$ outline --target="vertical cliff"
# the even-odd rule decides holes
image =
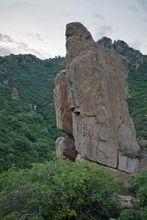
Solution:
[[[78,154],[77,158],[82,158],[113,168],[130,173],[137,172],[139,167],[139,162],[138,157],[139,151],[139,147],[136,141],[136,136],[133,122],[129,115],[128,105],[126,101],[127,97],[127,60],[121,56],[112,51],[108,51],[94,41],[90,33],[82,24],[75,22],[67,25],[66,30],[66,47],[67,51],[66,60],[67,64],[66,71],[60,73],[57,77],[55,91],[55,101],[57,124],[58,128],[70,134],[70,138],[74,139],[75,152]],[[61,138],[62,143],[58,143],[57,148],[69,148]]]

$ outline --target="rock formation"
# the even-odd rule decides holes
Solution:
[[[68,84],[67,80],[66,71],[61,71],[59,75],[57,75],[55,82],[56,86],[54,91],[54,95],[56,115],[57,127],[61,130],[66,132],[67,133],[72,135],[72,112],[70,111],[69,102],[68,104],[67,89]]]
[[[69,135],[65,137],[59,137],[56,141],[56,153],[58,157],[66,157],[73,161],[75,161],[76,157],[77,157],[77,153],[75,149],[74,140],[72,136]]]
[[[124,56],[128,59],[129,63],[129,65],[130,69],[134,69],[136,70],[141,66],[142,66],[145,61],[145,57],[140,51],[128,46],[129,45],[125,42],[121,40],[119,40],[112,42],[111,38],[103,37],[99,40],[98,39],[98,44],[99,44],[103,47],[109,49],[107,50],[115,51],[120,54]]]
[[[61,72],[56,78],[55,93],[55,103],[57,123],[58,128],[64,131],[72,136],[74,140],[75,152],[79,152],[77,158],[81,158],[101,164],[105,166],[113,168],[130,173],[138,172],[139,162],[138,158],[139,154],[139,147],[136,140],[136,136],[133,122],[129,115],[128,105],[126,101],[127,97],[127,60],[123,57],[112,51],[106,49],[94,41],[90,33],[82,24],[75,22],[67,25],[66,30],[66,45],[67,53],[66,58],[67,66],[66,70]]]

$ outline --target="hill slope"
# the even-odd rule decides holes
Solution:
[[[0,162],[0,172],[8,169],[13,166],[24,167],[30,167],[33,162],[43,162],[52,158],[54,151],[54,142],[56,137],[60,135],[56,128],[53,100],[53,96],[54,80],[56,75],[65,65],[65,59],[60,57],[47,60],[41,60],[31,55],[12,55],[4,57],[0,57],[0,136],[0,153],[1,157]],[[134,120],[138,137],[147,139],[147,56],[142,55],[140,52],[131,48],[124,41],[117,41],[113,43],[110,38],[102,38],[99,42],[106,48],[117,52],[126,57],[130,61],[129,66],[128,84],[129,86],[129,97],[128,101],[130,108],[130,112]]]
[[[0,58],[0,134],[0,152],[1,156],[0,163],[0,171],[6,170],[13,166],[28,167],[35,162],[43,162],[50,159],[52,156],[54,144],[57,134],[53,102],[53,92],[55,75],[63,68],[64,63],[64,59],[60,57],[42,61],[31,55],[19,55],[17,56],[11,55],[9,56]]]

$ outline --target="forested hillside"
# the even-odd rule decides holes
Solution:
[[[0,132],[0,172],[16,166],[21,167],[28,167],[35,162],[43,162],[50,159],[53,155],[54,150],[54,142],[57,136],[58,136],[55,123],[55,118],[53,100],[54,77],[64,67],[64,58],[59,57],[52,59],[42,61],[31,55],[19,55],[17,56],[11,55],[0,58]]]
[[[45,60],[41,60],[31,55],[11,55],[4,57],[0,57],[0,124],[1,122],[0,131],[0,152],[1,156],[0,161],[0,172],[16,166],[19,167],[30,167],[32,163],[48,161],[54,156],[54,144],[56,137],[60,135],[56,128],[53,98],[54,80],[56,75],[65,65],[65,59],[61,57]],[[130,60],[128,77],[129,91],[129,97],[128,101],[130,108],[130,112],[134,120],[138,138],[147,138],[147,57],[142,55],[140,52],[133,49],[129,49],[129,47],[119,42],[119,44],[115,44],[118,52],[126,57]]]
[[[142,65],[140,65],[138,69],[130,68],[129,74],[128,74],[129,94],[129,98],[128,102],[129,102],[131,116],[133,117],[137,133],[137,136],[140,138],[147,139],[147,58],[145,55],[144,57],[144,61]]]

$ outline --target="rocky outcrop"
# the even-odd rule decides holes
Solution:
[[[136,199],[132,196],[128,195],[124,196],[125,195],[119,195],[118,198],[119,196],[120,205],[120,209],[133,209],[134,207],[133,203],[137,202],[136,201]]]
[[[145,56],[138,50],[134,49],[131,47],[129,47],[127,43],[121,40],[117,40],[113,42],[112,41],[110,38],[106,37],[102,37],[97,43],[101,45],[103,47],[109,50],[114,51],[124,56],[128,59],[129,63],[130,69],[134,69],[137,70],[144,62]]]
[[[67,77],[65,69],[64,71],[61,71],[59,75],[57,75],[55,82],[56,86],[54,92],[55,107],[56,113],[56,117],[57,127],[61,130],[66,132],[67,133],[72,135],[72,113],[69,106],[67,94],[68,86],[68,84]]]
[[[65,157],[69,158],[69,159],[74,161],[76,159],[77,155],[77,153],[75,149],[74,140],[72,136],[69,135],[65,137],[59,137],[56,141],[56,155],[59,157]]]
[[[115,51],[113,50],[115,50],[114,47],[113,43],[111,39],[112,38],[105,37],[101,37],[103,38],[99,39],[97,43],[99,44],[103,47],[107,49]]]
[[[82,158],[113,168],[130,173],[138,172],[139,162],[138,158],[139,154],[139,147],[137,143],[135,131],[132,119],[130,118],[126,100],[127,96],[127,63],[126,59],[114,52],[109,51],[94,41],[89,31],[81,24],[76,22],[68,24],[66,30],[66,42],[67,56],[66,54],[67,67],[66,71],[60,73],[57,77],[55,91],[55,101],[57,124],[58,128],[70,134],[74,137],[76,151],[78,152],[78,158]]]
[[[140,140],[139,138],[138,143],[141,149],[140,154],[140,171],[147,171],[147,140],[141,139]]]
[[[147,153],[145,154],[143,154],[140,160],[140,167],[139,165],[140,170],[138,171],[147,171]]]

